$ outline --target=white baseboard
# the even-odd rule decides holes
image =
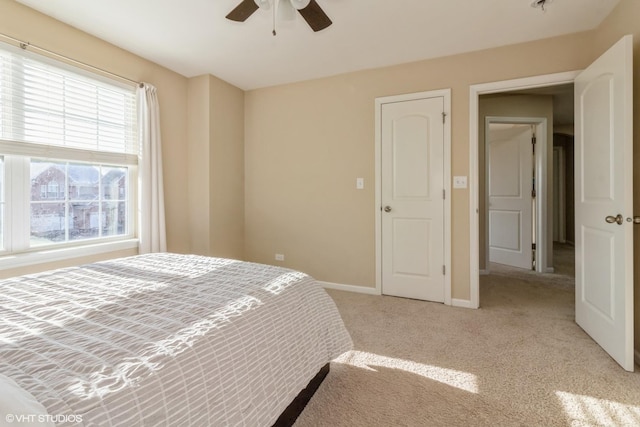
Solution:
[[[319,284],[325,288],[345,291],[373,295],[380,295],[381,293],[375,288],[367,287],[363,286],[349,285],[333,283],[329,282],[317,281]]]
[[[478,307],[473,306],[470,300],[456,299],[452,299],[451,301],[451,305],[455,307],[468,308],[472,309],[476,309]]]
[[[636,365],[640,366],[640,350],[636,349],[634,352],[634,358]]]
[[[362,286],[341,284],[321,281],[316,282],[325,288],[358,293],[380,296],[381,292],[375,288]],[[476,309],[479,308],[473,306],[470,300],[456,299],[451,299],[451,306],[456,307]]]

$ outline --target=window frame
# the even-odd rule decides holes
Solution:
[[[2,155],[5,173],[4,177],[5,213],[3,224],[3,243],[0,249],[0,270],[46,262],[62,260],[87,255],[92,255],[134,248],[138,248],[137,227],[137,219],[136,215],[138,195],[137,187],[138,166],[131,164],[101,163],[74,161],[67,159],[59,159],[47,158],[46,160],[54,161],[80,163],[97,166],[114,167],[126,167],[128,171],[127,182],[127,233],[121,235],[83,239],[32,246],[30,241],[31,235],[31,183],[30,170],[31,160],[42,160],[36,157],[17,155]]]

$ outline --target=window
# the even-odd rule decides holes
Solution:
[[[0,255],[40,252],[44,249],[66,248],[129,240],[135,237],[135,188],[138,157],[135,87],[121,84],[11,46],[0,45]]]

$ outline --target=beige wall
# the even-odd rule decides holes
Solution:
[[[552,180],[553,174],[553,100],[552,96],[540,95],[523,95],[493,94],[481,96],[479,100],[479,122],[478,126],[479,132],[478,138],[479,144],[478,154],[479,158],[479,185],[479,250],[480,270],[486,269],[486,243],[487,229],[486,224],[485,159],[486,150],[485,137],[485,118],[489,116],[510,117],[547,118],[547,133],[546,137],[547,153],[547,168],[546,187],[548,204],[547,223],[547,267],[553,267],[553,256],[552,252],[553,246],[552,236],[553,204],[553,184]]]
[[[210,76],[204,75],[188,79],[188,106],[187,115],[188,119],[187,136],[188,167],[185,171],[188,177],[188,212],[190,227],[190,251],[196,254],[207,255],[211,252],[210,219],[210,150],[211,141],[210,106]]]
[[[210,157],[211,169],[210,181],[211,185],[211,255],[221,257],[243,259],[244,255],[244,130],[244,91],[237,88],[211,75],[211,107],[212,137]]]
[[[188,147],[189,215],[191,230],[191,252],[199,254],[230,258],[243,259],[244,251],[244,92],[237,88],[211,75],[189,78],[188,87]]]
[[[634,38],[633,48],[634,62],[634,101],[633,105],[634,115],[634,165],[634,211],[634,215],[640,215],[640,168],[636,165],[640,165],[640,18],[640,0],[622,0],[619,4],[600,26],[595,33],[593,54],[595,58],[604,52],[619,39],[626,34],[632,34]],[[634,241],[635,267],[634,271],[635,283],[634,299],[635,315],[635,350],[640,353],[640,229],[636,227]]]
[[[351,285],[375,287],[374,193],[374,101],[376,97],[447,88],[452,88],[452,175],[469,175],[469,85],[581,69],[588,63],[592,56],[593,33],[587,32],[567,36],[390,67],[351,73],[323,79],[250,91],[245,96],[246,256],[249,260],[273,263],[274,253],[284,253],[286,257],[284,264],[310,273],[320,280]],[[469,190],[454,190],[452,197],[452,298],[469,300]],[[355,177],[365,177],[365,190],[356,191]]]

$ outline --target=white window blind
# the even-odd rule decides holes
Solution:
[[[30,53],[11,46],[0,46],[0,132],[0,140],[16,143],[42,145],[99,152],[138,155],[136,104],[135,91],[128,87],[123,87],[66,69],[63,64],[52,64],[40,57],[32,59]]]

